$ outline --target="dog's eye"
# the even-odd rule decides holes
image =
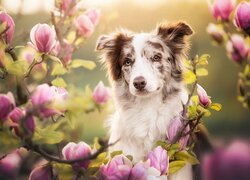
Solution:
[[[128,58],[125,58],[124,65],[129,66],[132,64],[132,60]]]
[[[160,57],[162,56],[158,54],[153,56],[153,61],[160,61],[162,57]]]

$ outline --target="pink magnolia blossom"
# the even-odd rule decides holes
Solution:
[[[30,36],[31,42],[29,42],[30,45],[38,51],[42,53],[50,53],[54,46],[55,46],[56,40],[56,35],[55,30],[48,25],[46,24],[37,24],[32,28],[30,32]]]
[[[229,20],[229,17],[235,6],[236,2],[236,0],[215,0],[213,4],[211,6],[211,10],[213,15],[216,20],[220,20],[227,21]]]
[[[206,92],[203,87],[198,84],[197,85],[197,91],[200,103],[201,104],[206,107],[207,106],[209,105],[210,101],[210,100]]]
[[[247,33],[248,33],[249,36],[250,34],[250,2],[245,1],[241,1],[243,2],[240,2],[236,9],[235,14],[235,22],[236,26],[242,29]]]
[[[62,62],[64,65],[68,65],[71,61],[72,55],[74,50],[70,43],[65,39],[63,41],[63,45],[62,47],[59,41],[57,41],[55,46],[52,52],[53,52],[54,55],[59,57]]]
[[[167,173],[169,164],[169,158],[166,150],[164,149],[160,146],[156,147],[153,151],[149,152],[148,157],[148,158],[150,161],[150,166],[153,167],[159,171],[160,171],[161,175],[163,175]]]
[[[231,40],[227,42],[226,47],[226,48],[228,52],[228,56],[234,61],[238,63],[240,63],[245,59],[247,58],[249,51],[249,47],[247,47],[246,42],[245,44],[244,38],[237,34],[233,34],[231,37]]]
[[[7,117],[10,112],[14,109],[15,105],[15,101],[12,93],[10,92],[6,94],[0,94],[0,121],[2,121],[6,120]]]
[[[181,121],[179,116],[176,116],[172,121],[168,128],[167,137],[170,142],[172,142],[179,131],[184,125],[183,124]],[[187,135],[185,136],[180,138],[179,142],[180,144],[180,149],[184,149],[186,147],[189,137],[189,135]],[[188,132],[189,130],[189,126],[187,126],[184,131],[184,133]]]
[[[84,142],[79,142],[78,144],[71,142],[64,147],[62,151],[63,157],[67,160],[71,160],[75,159],[82,158],[86,157],[91,154],[91,149],[89,145]],[[87,161],[76,163],[72,166],[76,169],[82,168],[87,169],[88,166],[90,162],[90,160],[85,160]]]
[[[209,23],[208,27],[207,28],[207,33],[211,36],[213,40],[220,44],[223,43],[224,39],[225,32],[224,31],[224,30],[217,25],[212,23]]]
[[[14,33],[15,25],[15,24],[11,16],[10,16],[6,13],[2,11],[0,11],[0,24],[6,23],[5,28],[7,28],[7,31],[6,32],[2,34],[1,38],[5,43],[10,44],[12,41]]]
[[[107,102],[110,97],[110,89],[104,86],[103,82],[101,81],[100,81],[95,88],[93,93],[93,97],[94,101],[98,104],[102,104]]]
[[[99,22],[100,18],[100,15],[101,13],[99,9],[88,9],[85,13],[85,15],[87,15],[95,27]]]
[[[78,2],[78,0],[61,0],[60,7],[59,7],[61,11],[67,14],[68,15],[73,15],[77,9],[76,6]]]
[[[101,179],[116,180],[126,180],[129,178],[132,167],[132,163],[128,158],[123,155],[118,155],[114,157],[106,164],[103,164],[101,165],[99,171],[100,169],[100,177]]]
[[[29,180],[49,180],[53,179],[52,168],[50,165],[45,165],[47,166],[42,166],[34,168],[31,173],[29,177]]]
[[[79,34],[85,38],[90,37],[94,31],[94,27],[95,28],[93,23],[89,17],[85,14],[83,14],[79,16],[75,19],[75,23],[74,21],[76,27]]]
[[[32,94],[31,99],[33,106],[39,107],[41,115],[45,117],[49,117],[54,115],[57,114],[61,114],[65,111],[64,110],[60,110],[60,111],[54,108],[49,106],[50,105],[53,103],[65,103],[66,100],[68,96],[68,92],[63,88],[60,87],[50,86],[47,84],[38,85],[34,93]]]

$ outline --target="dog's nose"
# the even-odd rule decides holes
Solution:
[[[140,90],[144,89],[147,83],[145,79],[143,78],[145,77],[140,76],[138,77],[136,77],[133,82],[133,84],[136,89]]]

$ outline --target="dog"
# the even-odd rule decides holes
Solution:
[[[129,31],[123,30],[107,35],[101,36],[97,42],[96,50],[101,53],[101,60],[107,69],[108,75],[113,91],[116,111],[108,122],[110,129],[110,136],[109,143],[118,142],[109,149],[110,152],[118,150],[122,150],[124,154],[133,156],[133,161],[137,162],[144,159],[153,148],[158,140],[165,140],[168,128],[173,119],[181,113],[183,109],[183,104],[187,103],[188,93],[182,79],[182,74],[184,70],[183,57],[186,56],[189,49],[189,38],[193,33],[192,28],[185,22],[165,23],[167,22],[158,25],[154,31],[149,33],[134,33]],[[169,176],[169,179],[176,180],[192,180],[192,170],[191,165],[187,165],[175,174]]]

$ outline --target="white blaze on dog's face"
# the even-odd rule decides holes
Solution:
[[[123,81],[126,83],[131,94],[135,96],[149,96],[158,92],[169,93],[171,90],[170,84],[174,81],[181,81],[181,76],[182,72],[181,65],[181,60],[180,56],[184,55],[188,45],[187,41],[185,40],[185,36],[193,34],[193,32],[189,26],[186,23],[180,22],[179,23],[169,24],[163,24],[158,27],[156,32],[135,34],[126,32],[121,32],[107,36],[102,36],[97,43],[97,50],[101,50],[103,53],[103,60],[108,69],[108,73],[112,81]]]

